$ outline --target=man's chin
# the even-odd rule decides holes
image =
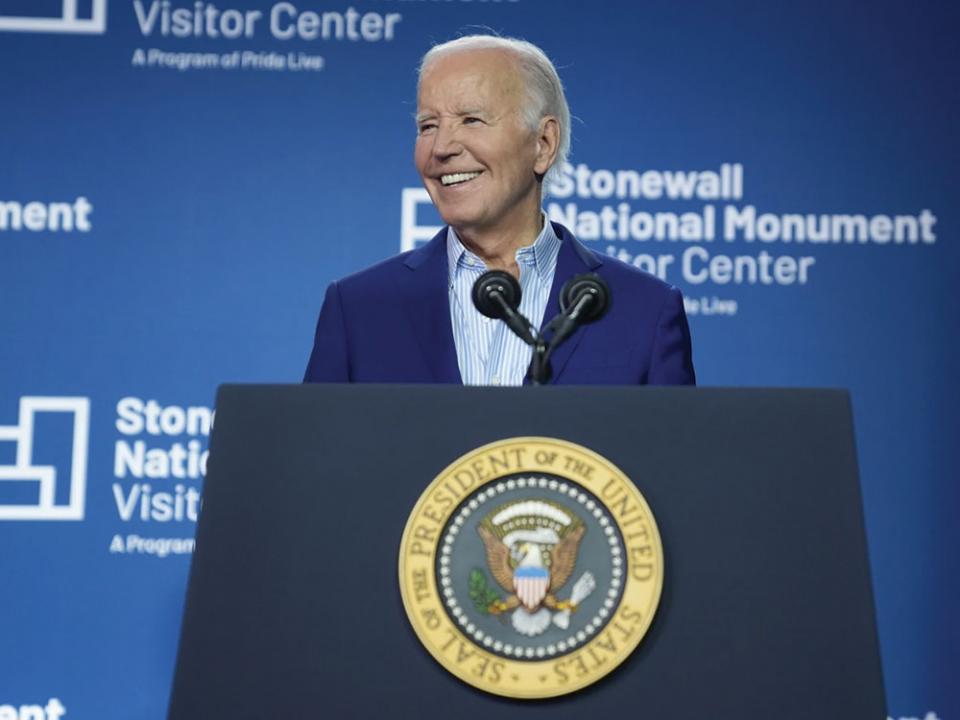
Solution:
[[[476,213],[466,212],[461,208],[451,208],[446,206],[438,209],[441,218],[445,224],[452,227],[459,232],[472,230],[482,226],[482,218]]]

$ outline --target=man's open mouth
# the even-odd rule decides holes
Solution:
[[[443,186],[449,186],[461,184],[468,182],[479,176],[482,172],[469,172],[465,173],[459,173],[442,175],[440,179]]]

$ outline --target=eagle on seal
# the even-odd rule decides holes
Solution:
[[[484,543],[488,567],[495,580],[509,595],[505,601],[495,601],[488,608],[489,613],[498,614],[520,607],[529,614],[535,613],[542,607],[557,611],[575,610],[575,602],[558,600],[555,593],[566,584],[574,570],[580,543],[585,531],[583,524],[575,527],[562,538],[545,528],[530,531],[509,546],[481,524],[477,529]],[[552,548],[547,555],[546,549],[551,544]]]

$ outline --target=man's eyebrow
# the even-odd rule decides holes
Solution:
[[[456,111],[455,115],[459,117],[483,115],[486,114],[481,108],[471,108]],[[427,120],[437,118],[437,113],[432,111],[425,111],[416,114],[414,117],[416,124]]]

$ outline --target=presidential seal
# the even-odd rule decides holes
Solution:
[[[454,461],[429,484],[412,511],[401,539],[399,575],[403,604],[415,632],[432,657],[458,678],[484,691],[513,698],[536,699],[571,693],[595,682],[618,667],[638,645],[652,622],[660,598],[664,571],[662,545],[651,510],[633,483],[612,463],[584,447],[552,438],[525,437],[502,440],[479,448]]]

